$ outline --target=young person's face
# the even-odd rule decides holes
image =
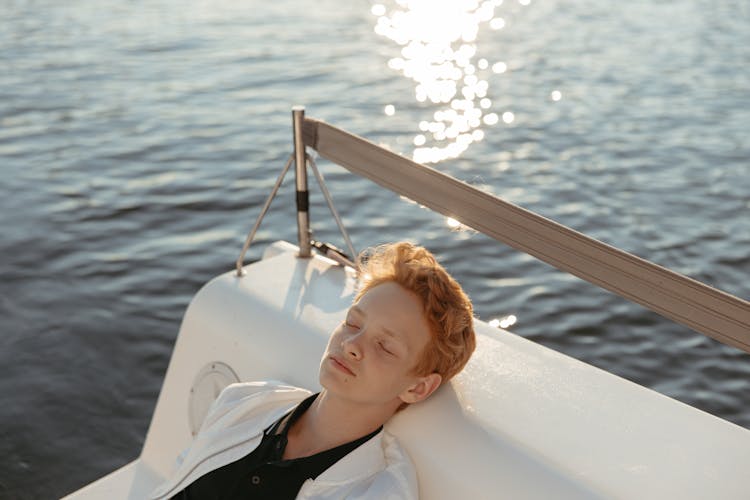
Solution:
[[[369,404],[393,404],[396,408],[403,402],[412,403],[425,398],[440,384],[440,375],[419,376],[412,373],[431,337],[420,299],[412,292],[393,282],[385,282],[371,288],[347,312],[346,318],[332,333],[320,367],[320,383],[328,391],[355,402]]]

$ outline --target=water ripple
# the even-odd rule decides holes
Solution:
[[[0,252],[0,314],[3,318],[0,356],[5,372],[0,388],[14,402],[0,410],[0,423],[10,438],[0,440],[0,497],[56,498],[131,460],[139,451],[186,304],[204,282],[232,267],[244,238],[292,147],[290,105],[304,102],[309,113],[411,156],[421,122],[434,122],[436,106],[416,98],[414,82],[388,66],[403,47],[376,34],[369,5],[323,0],[313,12],[286,1],[189,3],[161,0],[147,4],[74,2],[12,2],[4,7],[5,28],[0,34],[0,127]],[[746,3],[689,0],[668,5],[588,2],[561,7],[553,2],[506,2],[494,9],[505,25],[478,24],[471,71],[487,84],[488,113],[498,115],[497,124],[478,123],[481,134],[460,157],[435,166],[469,183],[598,238],[737,295],[750,299],[750,142],[747,135],[750,46]],[[515,317],[514,332],[744,426],[750,427],[750,360],[746,354],[695,333],[470,230],[448,227],[444,219],[321,160],[320,166],[357,247],[406,238],[429,246],[470,293],[479,317],[489,321]],[[248,260],[257,259],[263,246],[277,239],[295,240],[293,182],[288,178],[262,227]],[[320,193],[310,195],[315,236],[344,246]],[[501,121],[505,112],[514,113],[512,123]]]

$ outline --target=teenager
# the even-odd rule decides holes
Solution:
[[[181,457],[181,463],[171,478],[153,493],[152,498],[188,500],[225,499],[418,499],[416,473],[407,454],[383,426],[397,411],[425,399],[464,367],[475,347],[471,301],[428,250],[403,242],[378,247],[360,261],[358,293],[344,320],[332,333],[320,364],[319,379],[322,391],[316,394],[278,382],[239,383],[228,386],[213,404],[191,446]]]

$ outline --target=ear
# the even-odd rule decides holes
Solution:
[[[418,377],[417,381],[400,394],[399,397],[403,402],[409,404],[421,401],[428,397],[440,386],[442,379],[441,375],[435,373],[424,376]]]

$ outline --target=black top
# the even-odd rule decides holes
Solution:
[[[281,418],[266,430],[259,446],[245,457],[202,476],[173,497],[172,500],[225,500],[246,499],[291,500],[295,499],[303,483],[309,478],[315,478],[346,455],[377,434],[382,428],[356,440],[310,456],[288,460],[282,459],[287,442],[288,429],[303,415],[318,395],[314,394],[304,400],[290,413]]]

